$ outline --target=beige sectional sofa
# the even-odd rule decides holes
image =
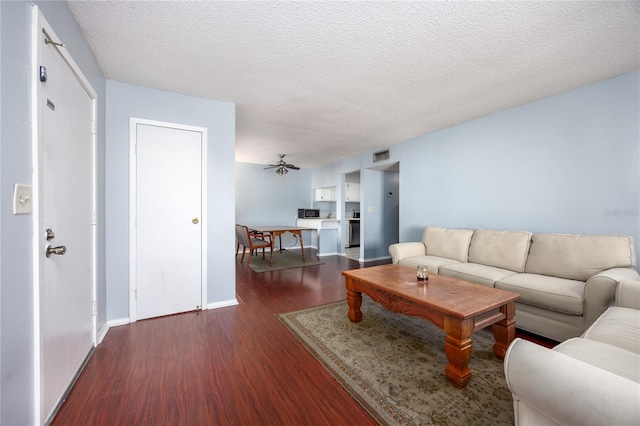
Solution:
[[[389,248],[393,263],[414,268],[418,265],[426,265],[430,272],[453,277],[515,292],[522,295],[516,305],[516,327],[560,342],[581,335],[613,302],[617,285],[623,279],[640,280],[640,276],[635,268],[636,262],[633,237],[620,235],[586,235],[535,233],[519,231],[476,229],[455,229],[427,226],[424,230],[421,242],[409,242],[393,244]]]
[[[640,425],[640,281],[621,280],[616,293],[616,306],[608,309],[588,328],[581,338],[572,338],[550,349],[516,338],[509,347],[504,360],[504,368],[507,384],[513,394],[515,425]]]

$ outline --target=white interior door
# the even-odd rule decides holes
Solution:
[[[38,150],[37,195],[38,205],[36,235],[38,251],[40,355],[40,421],[45,422],[55,411],[95,344],[95,319],[94,315],[95,287],[95,103],[96,95],[71,59],[65,49],[44,40],[59,41],[42,17],[38,14],[35,42],[37,51],[39,80],[37,84]]]
[[[201,309],[203,304],[203,207],[202,194],[203,170],[202,163],[204,142],[203,129],[153,122],[132,122],[131,126],[135,131],[135,151],[136,172],[134,233],[135,237],[135,279],[133,296],[136,302],[134,319],[142,319]]]

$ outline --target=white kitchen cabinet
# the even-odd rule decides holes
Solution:
[[[358,183],[346,183],[345,188],[345,201],[348,202],[360,202],[360,184]]]
[[[331,186],[333,187],[329,187],[319,188],[315,189],[315,201],[336,202],[336,196],[335,194],[336,190],[335,186]]]

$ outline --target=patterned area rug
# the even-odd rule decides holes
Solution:
[[[473,345],[470,367],[473,375],[469,384],[463,389],[457,389],[448,382],[444,374],[447,361],[444,351],[444,332],[423,319],[390,312],[363,295],[362,312],[364,317],[360,323],[351,323],[347,316],[348,306],[344,301],[279,315],[281,321],[363,407],[382,425],[514,425],[512,397],[504,378],[502,362],[496,358],[491,349],[494,340],[490,330],[482,330],[472,335]]]
[[[262,259],[262,253],[253,256],[251,260],[250,268],[257,273],[275,271],[286,269],[310,266],[324,264],[314,255],[310,254],[309,255],[305,249],[305,255],[306,261],[303,263],[300,250],[294,251],[285,250],[284,252],[274,251],[274,261],[272,266],[269,265],[269,253],[266,253],[265,260]],[[248,259],[248,252],[245,256],[245,264]],[[240,260],[242,256],[241,257],[241,251],[237,258]]]

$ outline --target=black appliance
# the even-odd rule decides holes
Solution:
[[[360,247],[360,220],[349,220],[348,247]]]
[[[357,218],[358,220],[361,216],[360,217],[360,212],[353,212],[353,218],[355,219]]]
[[[320,210],[318,209],[298,209],[298,217],[299,219],[310,218],[320,218]]]

